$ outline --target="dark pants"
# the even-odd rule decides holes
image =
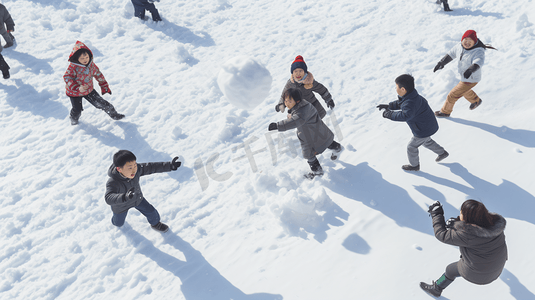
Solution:
[[[156,210],[144,197],[142,201],[138,206],[134,207],[136,209],[146,217],[148,221],[151,225],[157,225],[160,221],[160,216],[157,210]],[[127,210],[126,212],[118,214],[114,213],[111,220],[113,225],[119,227],[123,226],[128,212]]]
[[[143,5],[135,4],[132,0],[134,7],[134,16],[140,18],[144,21],[145,15],[145,11],[147,10],[151,13],[153,21],[160,21],[162,20],[160,16],[158,11],[153,3],[143,3]]]
[[[456,262],[449,264],[446,268],[446,270],[445,275],[448,279],[453,280],[456,278],[461,276],[458,269],[458,262]]]
[[[84,98],[96,108],[104,110],[109,115],[115,112],[115,109],[112,104],[107,101],[100,96],[94,89],[92,92],[87,95],[82,97],[70,97],[72,107],[70,115],[73,119],[78,120],[83,110],[82,102],[82,98]]]

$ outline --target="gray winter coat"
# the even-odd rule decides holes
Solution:
[[[461,76],[461,82],[467,82],[474,83],[480,81],[482,76],[482,68],[484,64],[485,58],[485,48],[481,46],[483,46],[482,42],[478,40],[476,45],[473,46],[470,50],[466,50],[460,43],[453,47],[448,53],[449,56],[454,59],[459,57],[458,66],[458,71]],[[469,78],[464,78],[464,72],[473,64],[477,64],[480,68],[471,74]]]
[[[310,159],[323,152],[334,141],[334,134],[324,123],[321,119],[316,109],[308,101],[301,101],[288,111],[291,116],[290,118],[277,122],[278,131],[284,131],[297,128],[297,136],[301,144],[303,157],[306,159]]]
[[[116,214],[124,213],[131,208],[139,205],[144,198],[139,182],[140,176],[149,175],[154,173],[171,172],[171,162],[156,162],[154,163],[137,163],[137,172],[133,179],[129,179],[121,175],[113,164],[109,167],[108,174],[109,178],[106,184],[105,202],[111,206],[112,211]],[[135,196],[125,202],[123,202],[126,193],[131,187],[135,187]]]
[[[311,88],[305,88],[305,85],[302,83],[292,81],[292,79],[289,79],[286,84],[281,95],[278,105],[284,105],[284,101],[283,96],[284,92],[290,88],[294,88],[298,89],[301,93],[303,99],[312,104],[317,110],[321,119],[326,115],[326,112],[322,105],[318,101],[316,97],[313,92],[317,93],[324,99],[325,103],[329,102],[332,98],[331,94],[325,86],[315,80],[313,82]]]
[[[488,228],[485,228],[459,220],[453,223],[453,228],[447,229],[443,215],[440,214],[433,217],[433,226],[435,235],[437,239],[444,243],[452,245],[459,246],[461,254],[461,258],[458,264],[459,272],[463,278],[470,282],[477,284],[487,284],[498,278],[501,273],[508,258],[507,249],[504,232],[506,221],[501,215],[493,214],[495,221],[494,225]]]
[[[7,30],[11,30],[14,31],[14,27],[15,25],[12,18],[4,5],[0,4],[0,35],[3,35],[7,33]],[[5,22],[5,27],[4,25]]]

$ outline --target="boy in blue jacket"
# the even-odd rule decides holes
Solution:
[[[446,150],[433,140],[431,136],[438,131],[438,122],[426,99],[418,94],[414,87],[414,79],[411,75],[405,74],[396,78],[395,82],[399,100],[391,102],[388,104],[381,104],[376,107],[380,110],[384,109],[383,117],[396,121],[405,121],[409,126],[413,134],[413,136],[407,147],[407,152],[409,161],[409,165],[403,165],[402,169],[408,171],[419,171],[420,168],[418,147],[422,145],[434,152],[438,155],[435,161],[439,162],[446,158],[449,154]]]
[[[121,150],[113,155],[113,162],[108,171],[109,179],[106,185],[105,199],[107,204],[110,205],[113,213],[112,224],[118,227],[123,226],[129,209],[134,207],[145,216],[153,229],[157,231],[164,232],[168,231],[168,226],[160,221],[160,216],[157,210],[144,198],[139,181],[141,176],[164,172],[175,171],[180,167],[181,163],[176,156],[171,162],[141,163],[136,163],[136,157],[131,151],[125,150]]]

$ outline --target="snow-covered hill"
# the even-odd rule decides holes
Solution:
[[[535,3],[530,0],[509,1],[449,0],[453,12],[446,13],[432,0],[407,1],[237,0],[160,1],[156,5],[165,21],[158,23],[136,19],[129,0],[3,0],[16,23],[16,45],[1,52],[11,67],[11,79],[0,81],[0,299],[339,299],[431,299],[419,289],[418,282],[436,280],[448,264],[460,258],[458,249],[436,241],[426,206],[440,199],[448,216],[457,216],[462,202],[471,198],[483,201],[489,209],[506,217],[509,260],[499,280],[482,287],[458,279],[443,293],[444,299],[535,299],[535,262],[531,247],[535,246],[535,137],[533,85],[535,81]],[[441,165],[434,162],[435,154],[422,148],[420,173],[402,172],[411,133],[407,125],[382,118],[375,105],[396,100],[394,78],[406,72],[416,77],[417,89],[437,111],[459,79],[454,62],[435,74],[432,69],[469,28],[477,31],[479,38],[499,50],[487,50],[482,80],[475,89],[485,103],[471,112],[467,101],[460,99],[451,118],[439,120],[440,130],[433,138],[451,153]],[[330,90],[337,106],[325,119],[346,149],[339,162],[330,162],[328,152],[318,157],[327,174],[310,182],[301,177],[308,169],[294,133],[268,133],[267,125],[286,117],[274,110],[296,55],[303,55],[311,73]],[[139,162],[168,161],[178,154],[184,162],[177,172],[142,177],[144,195],[158,210],[172,230],[162,235],[151,230],[143,216],[132,209],[123,228],[115,228],[110,221],[112,212],[103,198],[111,157],[119,148],[134,151]],[[114,95],[105,97],[127,118],[116,122],[86,102],[79,126],[71,126],[68,117],[71,106],[62,77],[68,65],[66,60],[77,39],[89,46]],[[242,80],[218,80],[221,71],[238,70],[249,65]],[[229,101],[223,94],[225,88],[247,94],[250,100]],[[271,77],[271,89],[264,88]]]

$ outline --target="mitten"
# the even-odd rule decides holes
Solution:
[[[392,115],[393,112],[387,108],[386,108],[383,113],[383,117],[386,118],[390,119]]]
[[[454,217],[449,218],[446,222],[446,228],[453,228],[454,225],[452,224],[456,221],[458,221],[458,218]]]
[[[104,83],[106,84],[101,85],[101,94],[103,95],[107,93],[109,93],[111,95],[112,93],[109,87],[108,83]]]
[[[327,107],[331,109],[332,110],[335,106],[335,104],[333,100],[332,99],[327,102]]]
[[[174,158],[173,159],[171,162],[171,170],[175,171],[181,166],[181,162],[177,160],[180,158],[178,156]]]
[[[434,216],[440,214],[444,215],[444,211],[442,205],[439,201],[436,201],[431,205],[429,207],[428,213],[429,212],[431,216]]]
[[[389,107],[389,105],[387,104],[381,104],[376,106],[379,110],[379,111],[383,109],[388,109]]]
[[[123,201],[124,202],[125,202],[131,199],[135,196],[135,189],[136,188],[132,187],[124,194]]]
[[[477,71],[479,69],[479,65],[475,64],[472,64],[464,73],[463,75],[465,79],[467,79],[471,76],[473,72]]]
[[[438,70],[443,69],[444,66],[453,60],[447,53],[437,64],[433,70],[433,72],[436,72]]]
[[[279,129],[278,128],[277,123],[270,123],[268,127],[269,132],[270,131]]]

